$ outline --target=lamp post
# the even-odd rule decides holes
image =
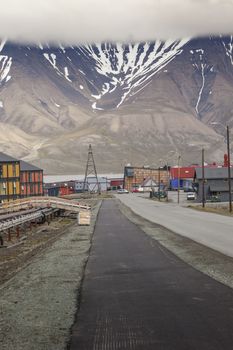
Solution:
[[[230,149],[229,132],[229,125],[225,126],[221,123],[217,122],[213,122],[210,124],[215,125],[221,125],[225,129],[226,127],[226,134],[227,150],[228,164],[227,162],[228,174],[228,180],[229,198],[229,212],[232,212],[232,201],[231,184],[231,175],[230,158]]]

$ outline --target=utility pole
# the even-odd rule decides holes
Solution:
[[[231,185],[231,175],[230,158],[230,150],[229,133],[229,127],[227,124],[227,147],[228,163],[228,178],[229,194],[229,212],[232,212],[232,202]]]
[[[178,159],[178,185],[177,198],[177,202],[179,205],[180,201],[180,160],[181,156],[179,154]]]
[[[168,194],[169,184],[170,186],[169,181],[169,175],[168,164],[168,160],[166,166],[167,170],[166,168],[167,172],[167,203],[169,201]]]
[[[204,161],[204,149],[202,149],[202,206],[204,209],[205,205],[205,176]]]
[[[231,173],[230,156],[230,150],[229,133],[229,127],[227,124],[226,128],[227,132],[226,142],[227,140],[227,153],[228,161],[227,165],[228,171],[228,180],[229,198],[229,212],[232,212],[232,201],[231,184]],[[215,122],[210,123],[213,125],[220,125],[225,128],[225,125],[221,124],[223,123]]]
[[[160,178],[160,167],[159,165],[158,174],[158,180],[159,186],[158,190],[159,202],[160,200],[160,181],[161,183]]]
[[[97,172],[96,168],[91,144],[89,146],[88,152],[88,156],[85,173],[85,177],[83,185],[83,191],[84,193],[87,187],[89,189],[87,190],[91,193],[96,192],[96,187],[99,195],[101,192],[101,190],[100,185],[98,179]],[[88,181],[89,174],[90,175],[92,175],[96,181],[96,182],[90,191],[90,185]]]

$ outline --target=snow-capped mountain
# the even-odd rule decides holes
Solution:
[[[153,164],[161,158],[166,158],[170,150],[183,154],[184,162],[198,161],[201,147],[205,147],[210,160],[217,160],[222,157],[224,147],[223,138],[217,134],[224,134],[225,130],[215,122],[231,125],[233,104],[232,98],[233,88],[233,37],[221,37],[191,40],[187,39],[176,41],[125,44],[99,44],[76,47],[52,47],[40,44],[34,47],[14,45],[0,40],[0,123],[2,128],[0,142],[3,151],[35,161],[49,171],[54,171],[58,163],[62,172],[69,170],[80,171],[84,165],[86,157],[85,150],[89,142],[95,147],[103,171],[119,171],[124,163]],[[60,167],[63,161],[64,169]]]

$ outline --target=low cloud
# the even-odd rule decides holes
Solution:
[[[59,42],[67,45],[108,41],[118,41],[122,42],[150,40],[201,36],[222,34],[224,35],[233,34],[233,0],[42,0],[38,1],[28,0],[0,0],[0,37],[16,42],[33,43],[44,42],[55,43]]]

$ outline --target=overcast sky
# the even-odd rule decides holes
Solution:
[[[76,44],[88,42],[115,41],[120,41],[124,42],[174,38],[202,36],[212,34],[233,34],[233,0],[4,0],[0,0],[0,37],[22,42],[61,42],[67,44]]]

